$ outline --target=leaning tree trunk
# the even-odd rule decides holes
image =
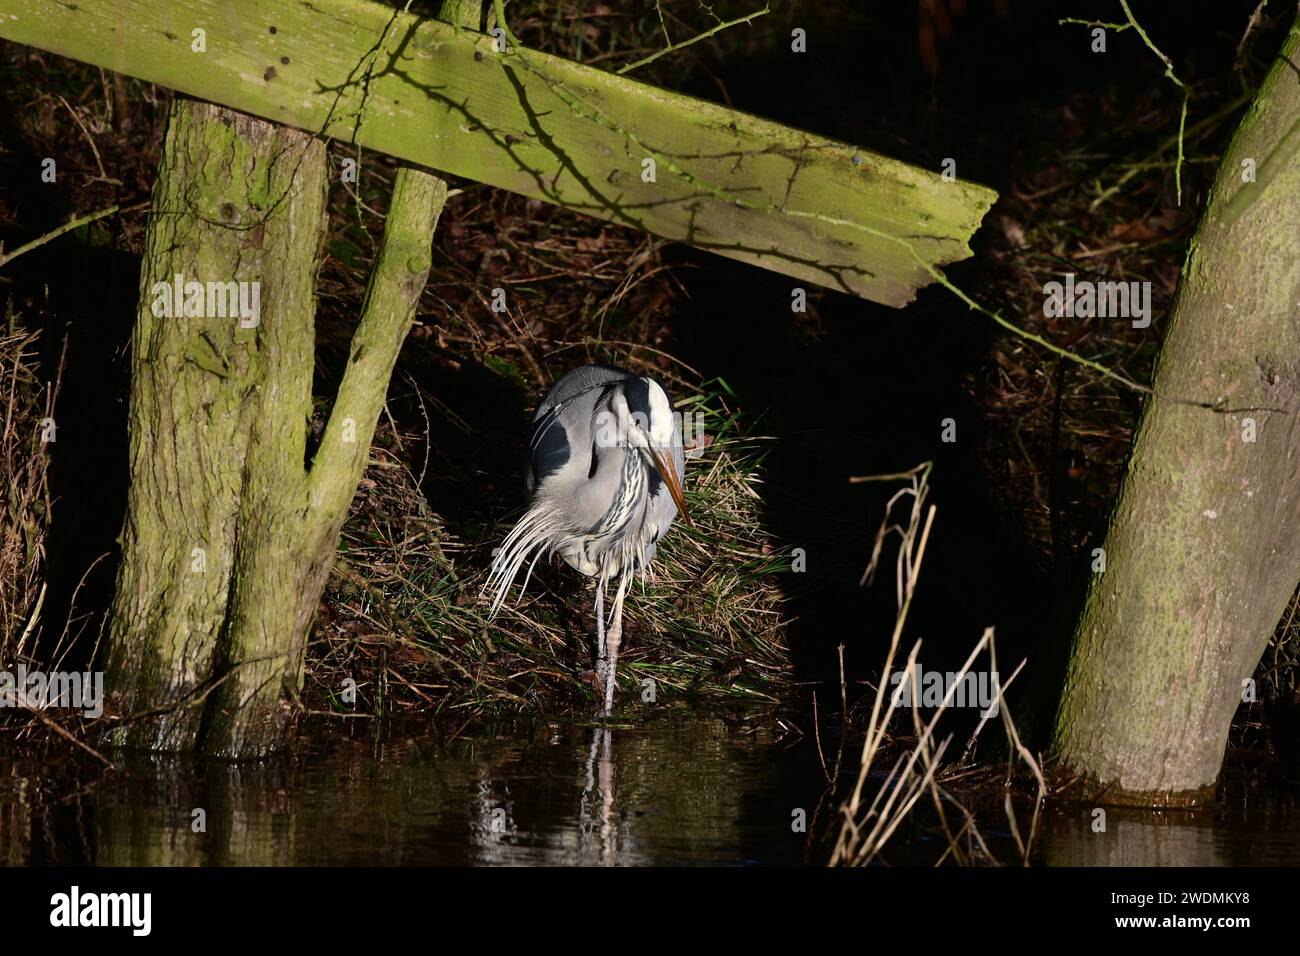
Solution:
[[[178,98],[173,108],[158,177],[142,267],[141,298],[134,335],[130,433],[130,492],[106,666],[111,712],[124,719],[111,734],[115,743],[165,750],[191,749],[205,727],[205,750],[225,756],[261,755],[280,743],[289,711],[286,700],[300,689],[307,632],[334,554],[336,539],[362,471],[392,368],[430,270],[430,239],[447,190],[436,176],[400,169],[382,244],[337,400],[309,469],[306,463],[314,353],[314,288],[325,219],[326,162],[324,144],[310,136],[226,109]],[[200,300],[184,296],[179,315],[163,285],[235,282]],[[213,314],[220,296],[242,284],[252,315]]]
[[[1153,395],[1146,404],[1105,544],[1106,568],[1093,579],[1076,635],[1054,745],[1065,767],[1081,776],[1086,793],[1113,802],[1191,805],[1211,794],[1219,773],[1231,722],[1250,678],[1300,576],[1300,158],[1300,29],[1297,23],[1227,150],[1187,260],[1156,370]]]

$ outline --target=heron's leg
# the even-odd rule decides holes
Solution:
[[[629,579],[629,575],[623,575],[615,596],[611,623],[606,635],[608,679],[605,685],[605,697],[604,716],[608,717],[612,710],[614,691],[616,680],[616,668],[619,648],[621,640],[623,603]]]
[[[597,673],[601,682],[601,689],[604,689],[607,678],[607,664],[604,607],[604,599],[605,583],[602,578],[596,582],[596,592],[595,613],[597,624]]]

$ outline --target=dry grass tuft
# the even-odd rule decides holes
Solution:
[[[1037,759],[1021,742],[1004,695],[1025,662],[1003,683],[995,677],[997,707],[985,710],[958,760],[948,754],[953,735],[938,739],[937,728],[953,701],[954,693],[982,653],[987,652],[990,673],[999,675],[992,627],[987,629],[957,673],[941,703],[925,721],[919,711],[918,656],[921,640],[914,644],[900,672],[910,691],[913,742],[907,746],[890,748],[889,728],[901,706],[898,692],[885,693],[897,671],[895,663],[937,508],[925,505],[929,464],[910,472],[910,485],[890,499],[866,576],[875,572],[885,539],[893,532],[901,539],[896,566],[898,610],[888,652],[867,720],[856,783],[840,807],[841,822],[830,865],[865,866],[879,861],[888,843],[928,795],[948,847],[935,863],[994,864],[998,862],[977,825],[975,815],[948,784],[968,776],[975,742],[987,721],[1000,714],[1010,751],[1004,785],[1004,811],[1022,863],[1028,864],[1047,787]],[[1031,819],[1024,837],[1015,812],[1012,785],[1016,761],[1022,762],[1037,782]],[[902,522],[891,524],[894,505],[911,498],[911,508]],[[894,758],[882,782],[880,765],[888,753]]]
[[[43,423],[51,415],[57,384],[50,386],[40,380],[35,344],[40,335],[18,327],[12,312],[7,318],[6,330],[0,333],[0,386],[4,391],[4,419],[0,429],[0,486],[5,498],[0,514],[0,666],[8,666],[27,658],[31,652],[46,591],[46,541],[52,504],[48,484],[49,446],[42,441]]]

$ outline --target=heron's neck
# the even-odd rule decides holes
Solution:
[[[619,476],[619,484],[610,506],[604,515],[591,530],[592,535],[599,538],[617,534],[635,517],[646,493],[646,466],[640,451],[629,446],[624,453]]]

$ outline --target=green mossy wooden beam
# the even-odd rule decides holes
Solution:
[[[756,117],[538,52],[500,47],[499,39],[361,0],[5,0],[0,10],[0,37],[93,64],[255,115],[373,149],[430,168],[547,201],[892,306],[902,306],[935,277],[927,269],[969,257],[968,240],[997,196],[989,189]]]

